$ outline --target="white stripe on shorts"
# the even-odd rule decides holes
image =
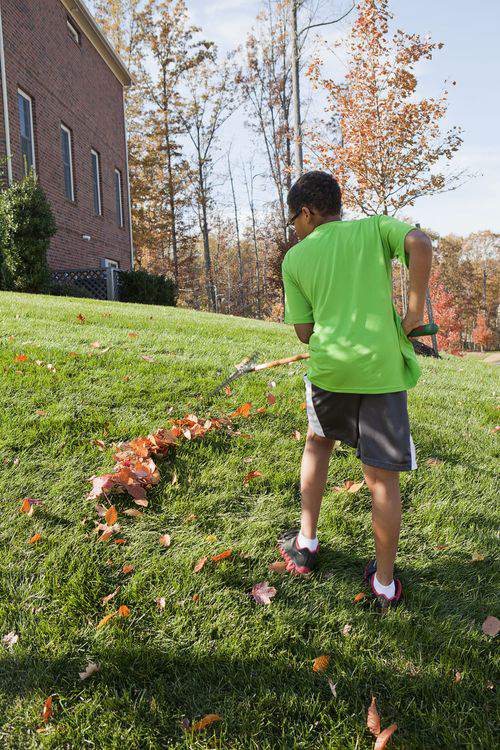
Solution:
[[[416,452],[415,446],[412,437],[410,433],[410,443],[411,465],[411,470],[417,469]]]
[[[304,379],[306,390],[306,408],[309,424],[314,433],[320,436],[325,437],[323,429],[320,423],[313,405],[312,394],[312,384],[305,374]]]

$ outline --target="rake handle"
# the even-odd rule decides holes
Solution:
[[[271,368],[277,366],[286,364],[310,358],[309,357],[309,353],[302,353],[294,356],[273,361],[264,363],[258,364],[252,367],[252,371],[258,371]]]

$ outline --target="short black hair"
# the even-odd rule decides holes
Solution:
[[[288,192],[287,201],[290,211],[294,214],[298,212],[304,206],[308,206],[316,209],[321,215],[332,214],[340,214],[341,210],[341,192],[340,187],[336,179],[329,173],[322,171],[310,171],[305,173],[296,181]]]

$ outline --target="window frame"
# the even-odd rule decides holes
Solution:
[[[119,201],[120,213],[116,216],[117,224],[119,228],[124,228],[124,216],[123,201],[122,178],[122,174],[121,170],[116,167],[114,168],[115,184],[115,215],[116,213],[117,201],[119,197]],[[118,177],[119,196],[117,196],[117,175]]]
[[[100,154],[96,149],[92,148],[91,149],[92,177],[93,206],[94,216],[103,216],[102,196],[101,181],[101,169]],[[95,208],[95,195],[94,191],[96,182],[97,182],[97,193],[99,209],[97,214]],[[94,156],[96,157],[97,163],[97,178],[95,181],[94,172]]]
[[[34,126],[34,113],[33,98],[20,88],[18,88],[18,113],[19,111],[19,97],[20,97],[29,103],[30,123],[30,137],[32,169],[36,172],[36,158],[35,149]],[[23,174],[27,175],[30,172],[25,173],[25,168],[24,161],[22,158],[23,154],[22,149],[22,139],[20,113],[19,112],[19,129],[21,145],[21,158]]]
[[[80,32],[70,17],[67,17],[66,23],[69,34],[73,41],[79,46],[81,45],[81,39]]]
[[[76,203],[73,163],[73,138],[71,129],[62,122],[60,123],[61,139],[63,132],[67,134],[69,139],[69,162],[70,170],[71,192],[71,198],[67,196],[66,187],[66,176],[64,160],[62,158],[65,198],[72,203]]]

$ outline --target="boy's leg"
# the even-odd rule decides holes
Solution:
[[[362,464],[365,480],[372,496],[372,524],[375,541],[377,568],[376,577],[383,586],[389,586],[393,580],[394,564],[397,552],[401,522],[401,503],[399,479],[399,472],[384,469]]]
[[[315,539],[316,537],[318,519],[328,474],[329,462],[335,440],[316,435],[309,427],[301,464],[301,534],[308,539]]]

